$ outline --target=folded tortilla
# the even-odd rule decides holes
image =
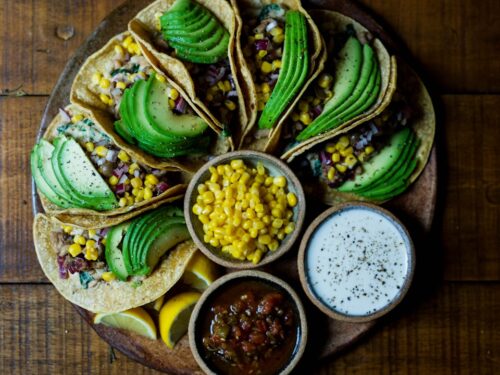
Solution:
[[[195,244],[191,241],[183,242],[168,252],[150,275],[140,282],[114,280],[109,282],[97,279],[95,285],[83,288],[80,281],[79,273],[69,274],[68,279],[62,279],[59,275],[59,267],[56,259],[62,249],[52,237],[52,232],[57,231],[61,224],[39,213],[35,218],[33,228],[34,243],[39,263],[47,277],[63,297],[72,303],[92,312],[101,312],[108,313],[119,312],[152,302],[167,292],[182,276],[185,269],[196,250]],[[100,229],[98,226],[93,229]]]
[[[374,51],[378,61],[381,74],[381,85],[379,94],[375,103],[367,110],[363,113],[331,130],[310,138],[305,141],[301,142],[292,141],[293,143],[282,141],[280,148],[284,150],[280,158],[290,161],[296,156],[302,153],[320,143],[335,136],[346,129],[351,129],[377,116],[388,106],[391,101],[396,88],[397,76],[397,62],[395,57],[390,54],[381,41],[373,36],[368,29],[353,19],[337,12],[324,10],[313,10],[309,13],[317,24],[322,35],[333,35],[344,32],[349,27],[353,28],[358,39],[364,39],[371,40],[371,45]],[[333,66],[331,51],[328,50],[329,58],[324,66]],[[331,49],[334,45],[328,45],[326,49]]]

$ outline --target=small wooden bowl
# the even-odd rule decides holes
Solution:
[[[249,269],[259,267],[271,263],[287,252],[295,242],[300,232],[304,219],[306,207],[304,192],[302,186],[297,178],[287,165],[277,158],[264,153],[245,150],[227,153],[212,159],[200,168],[191,180],[186,192],[184,202],[184,212],[188,229],[194,241],[201,251],[210,259],[216,263],[227,268],[244,269]],[[227,163],[235,159],[242,159],[247,166],[256,166],[259,161],[263,163],[269,174],[273,176],[281,175],[285,176],[288,182],[287,188],[289,192],[293,192],[297,197],[297,204],[293,209],[294,214],[293,219],[295,226],[294,231],[288,235],[280,242],[280,246],[274,251],[269,251],[264,255],[259,263],[255,264],[249,261],[243,261],[235,259],[222,253],[220,248],[216,248],[208,244],[203,241],[203,225],[192,211],[192,207],[196,202],[196,198],[198,194],[197,187],[200,183],[207,181],[210,177],[209,167]]]
[[[414,245],[408,231],[400,221],[392,214],[388,211],[378,206],[372,204],[359,202],[348,202],[331,207],[326,210],[313,221],[307,229],[302,239],[297,260],[300,279],[303,288],[309,298],[320,310],[331,318],[344,321],[353,322],[367,322],[378,318],[387,313],[399,304],[406,294],[411,284],[414,272],[415,264],[415,252]],[[390,221],[395,226],[405,242],[407,254],[407,269],[403,284],[396,295],[387,305],[371,314],[363,315],[348,315],[335,310],[323,302],[312,289],[306,271],[306,254],[310,240],[315,231],[330,217],[345,210],[357,208],[362,208],[377,213]]]
[[[300,298],[291,287],[291,286],[282,280],[265,272],[253,270],[244,270],[230,273],[216,280],[202,295],[200,299],[197,303],[191,315],[188,331],[190,348],[195,359],[198,364],[205,373],[211,375],[217,375],[202,356],[200,328],[203,317],[213,297],[223,292],[229,287],[237,283],[247,281],[256,281],[268,284],[285,295],[293,305],[295,313],[295,319],[298,319],[299,332],[297,334],[297,340],[293,351],[288,363],[280,371],[277,375],[285,375],[290,373],[296,366],[304,353],[307,341],[308,331],[306,314]]]

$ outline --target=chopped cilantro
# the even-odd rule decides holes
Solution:
[[[84,289],[88,289],[88,286],[90,282],[94,280],[94,279],[90,273],[85,271],[83,271],[79,273],[79,277],[80,281],[81,284]]]
[[[138,64],[133,64],[131,68],[129,69],[125,68],[121,68],[115,69],[112,71],[111,70],[111,75],[112,77],[120,73],[136,73],[139,71],[140,65]]]

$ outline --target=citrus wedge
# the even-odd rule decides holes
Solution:
[[[161,308],[163,305],[165,297],[165,294],[163,294],[163,295],[159,297],[154,301],[152,306],[154,310],[158,311],[158,313],[161,309]]]
[[[217,276],[217,268],[216,264],[209,260],[204,254],[199,251],[197,251],[191,259],[183,274],[183,282],[188,285],[201,292],[205,290],[212,282],[216,280]]]
[[[161,309],[159,316],[159,326],[161,338],[171,350],[187,331],[191,314],[193,309],[201,294],[197,292],[186,292],[177,295],[168,300]]]
[[[124,329],[138,334],[153,339],[157,339],[157,332],[156,327],[150,315],[142,307],[138,307],[126,311],[115,313],[98,313],[94,318],[94,324],[103,324],[110,327]]]

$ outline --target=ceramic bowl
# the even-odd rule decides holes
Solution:
[[[204,349],[202,344],[203,334],[202,332],[207,323],[204,320],[210,310],[213,300],[219,296],[223,296],[232,288],[246,282],[257,282],[262,283],[283,294],[290,303],[296,320],[297,332],[297,338],[291,354],[283,366],[276,374],[281,375],[289,374],[296,366],[300,360],[306,347],[308,331],[306,315],[303,306],[299,297],[291,287],[284,281],[268,273],[254,270],[244,270],[230,273],[217,280],[204,292],[194,308],[190,319],[188,331],[190,347],[196,361],[203,371],[207,374],[211,375],[222,374],[215,369],[213,364],[204,355]]]
[[[306,206],[303,188],[295,175],[286,164],[277,158],[264,153],[244,150],[228,153],[212,159],[200,168],[191,180],[187,189],[184,202],[184,212],[188,229],[194,241],[199,248],[208,258],[222,266],[230,268],[241,269],[247,269],[259,267],[273,262],[287,252],[292,246],[298,237],[304,220]],[[280,243],[279,248],[274,251],[269,251],[264,255],[259,263],[255,264],[249,261],[244,261],[232,258],[228,255],[223,254],[221,250],[203,241],[203,225],[192,211],[192,207],[196,202],[196,198],[198,194],[197,186],[201,183],[206,182],[210,177],[209,167],[230,163],[233,159],[241,159],[248,167],[255,167],[258,162],[262,162],[270,176],[276,176],[281,175],[285,176],[288,182],[287,188],[289,192],[293,192],[297,197],[297,205],[293,208],[295,228],[293,232],[286,236]]]
[[[307,229],[302,239],[297,260],[300,279],[303,288],[310,300],[324,313],[334,319],[352,322],[364,322],[376,319],[387,313],[399,304],[409,289],[413,277],[415,265],[415,252],[413,243],[407,230],[401,222],[390,212],[376,205],[358,202],[349,202],[331,207],[316,218]],[[327,221],[335,216],[344,214],[350,210],[365,210],[372,219],[364,219],[358,215],[356,223],[366,226],[356,228],[353,224],[345,225],[345,228],[323,226]],[[390,238],[388,233],[377,227],[377,222],[388,223],[389,227],[394,228],[399,240],[394,246],[385,246],[385,239]],[[327,233],[333,237],[323,241],[318,240]],[[337,263],[336,256],[341,256],[342,260]],[[395,262],[398,256],[402,257],[400,262]],[[348,241],[340,245],[336,241]],[[372,295],[375,302],[368,300]],[[378,256],[382,257],[378,260],[374,260]],[[313,240],[316,233],[320,234]],[[355,220],[352,214],[350,220]],[[323,285],[322,291],[318,285]],[[319,256],[322,260],[317,262]],[[341,239],[335,240],[334,236]],[[361,313],[365,309],[366,313]]]

